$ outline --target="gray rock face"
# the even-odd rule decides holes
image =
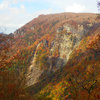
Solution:
[[[57,28],[56,32],[58,33],[62,31],[63,29],[63,27],[58,27],[60,28]]]
[[[34,30],[34,25],[32,28],[31,26],[31,30]]]
[[[18,30],[17,29],[14,33],[14,37],[18,36],[20,34],[22,36],[25,34],[22,30],[21,32]]]
[[[43,45],[44,47],[48,47],[48,42],[45,38],[45,40],[43,40]]]
[[[63,25],[62,27],[57,28],[56,32],[59,33],[64,30],[66,30],[67,33],[71,32],[71,33],[75,34],[75,35],[78,39],[79,41],[82,37],[88,30],[85,29],[83,25],[79,24],[77,26],[78,28],[77,29],[70,25],[71,24],[65,24],[67,25]],[[94,25],[92,24],[87,24],[88,28],[92,27]]]
[[[68,62],[70,55],[75,47],[78,46],[81,40],[83,35],[84,35],[87,30],[84,29],[83,25],[78,25],[78,29],[76,29],[72,27],[69,25],[64,25],[63,28],[62,28],[57,31],[57,35],[56,33],[55,36],[55,37],[51,42],[50,44],[49,42],[50,46],[50,49],[49,54],[47,60],[46,60],[49,65],[48,69],[47,70],[47,76],[49,72],[50,75],[50,72],[54,72],[65,65]],[[38,62],[38,65],[36,65],[35,61],[37,57],[37,55],[35,52],[33,59],[29,68],[28,77],[28,85],[31,85],[36,83],[41,75],[44,73],[44,69],[41,70],[39,67],[35,67],[40,65],[39,64]],[[45,38],[45,40],[43,40],[37,45],[36,52],[41,45],[42,43],[44,47],[48,47],[48,46],[48,42]],[[62,34],[58,33],[59,32],[60,32],[64,29],[66,29],[66,33],[64,34]],[[54,54],[55,53],[59,54],[56,56],[58,57],[53,56]],[[71,33],[68,33],[69,32]]]
[[[27,75],[27,85],[31,85],[36,83],[39,79],[39,78],[43,72],[44,71],[42,71],[38,68],[31,66],[30,65],[31,69],[31,71],[30,69]]]
[[[61,67],[63,67],[67,62],[71,53],[72,52],[74,47],[77,42],[80,42],[78,41],[77,40],[76,36],[73,35],[75,34],[57,34],[55,35],[55,39],[56,40],[52,41],[51,45],[52,45],[50,50],[50,54],[51,54],[49,58],[52,59],[51,56],[52,58],[53,52],[57,52],[55,51],[58,47],[59,56],[55,59],[55,63],[53,64],[51,60],[51,62],[49,61],[50,66],[53,66],[51,67],[53,71],[55,71]],[[54,67],[55,65],[55,69]]]
[[[30,67],[29,65],[29,69],[27,75],[27,85],[31,85],[36,83],[43,72],[43,70],[38,69],[40,68],[35,67],[36,65],[35,66],[36,55],[37,57],[36,53],[35,53],[32,61]],[[36,50],[38,50],[38,48],[41,44],[43,42],[40,42],[37,46]]]

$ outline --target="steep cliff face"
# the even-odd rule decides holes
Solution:
[[[62,28],[66,31],[60,30],[59,32],[57,28],[57,33],[52,37],[50,38],[53,38],[52,41],[48,41],[48,39],[45,39],[39,42],[35,51],[35,53],[33,59],[29,68],[28,77],[28,85],[30,85],[36,83],[39,79],[40,76],[44,73],[48,75],[52,72],[54,72],[65,65],[68,62],[70,55],[75,47],[79,45],[82,38],[86,33],[88,30],[84,28],[83,29],[83,25],[78,25],[78,29],[73,28],[72,26],[68,24],[69,25],[63,25],[64,28]],[[46,58],[44,54],[45,60],[43,57],[42,59],[43,61],[41,62],[41,59],[38,59],[43,55],[41,54],[40,53],[40,57],[37,52],[38,52],[40,48],[42,48],[43,45],[44,49],[48,48],[49,50],[47,55]],[[44,68],[40,68],[42,67],[41,63],[44,64],[42,63],[47,64]],[[50,43],[50,47],[49,49],[49,45]],[[45,71],[46,69],[46,73]]]
[[[30,66],[29,65],[29,70],[27,75],[28,77],[27,76],[28,81],[27,85],[31,85],[36,83],[43,72],[44,71],[39,68],[37,68],[35,63],[37,55],[36,56],[36,51],[35,53]],[[37,51],[38,49],[38,47],[42,44],[40,43],[39,43],[36,48]]]

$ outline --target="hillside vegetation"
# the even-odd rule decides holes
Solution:
[[[8,97],[8,100],[99,100],[100,98],[100,19],[96,19],[97,15],[89,13],[63,13],[59,14],[41,15],[39,17],[34,19],[19,29],[15,31],[13,35],[6,36],[0,33],[0,96],[1,100],[6,100]]]

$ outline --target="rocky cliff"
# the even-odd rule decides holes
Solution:
[[[78,24],[77,29],[73,28],[74,27],[69,24],[67,25],[60,26],[64,28],[61,28],[57,29],[56,34],[52,37],[50,38],[53,38],[52,41],[48,41],[48,38],[47,40],[45,39],[39,42],[35,51],[34,57],[33,58],[31,64],[29,68],[28,81],[28,85],[31,85],[36,83],[39,79],[41,75],[45,73],[45,74],[49,75],[51,72],[55,72],[56,71],[60,68],[62,67],[68,62],[70,55],[74,49],[75,48],[79,46],[77,45],[79,45],[82,38],[86,33],[89,29],[90,27],[86,29],[81,25]],[[49,48],[49,51],[47,57],[46,56],[45,60],[48,65],[46,67],[46,73],[45,71],[45,67],[41,69],[41,63],[45,63],[43,62],[45,61],[41,62],[39,58],[40,56],[41,58],[41,54],[39,57],[38,53],[36,53],[43,45],[44,50],[45,48]],[[49,45],[50,43],[50,48],[48,47]],[[38,57],[38,62],[37,60]],[[39,63],[36,63],[37,62]]]

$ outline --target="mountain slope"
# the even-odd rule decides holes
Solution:
[[[68,62],[64,67],[59,69],[58,71],[53,74],[48,78],[43,79],[40,83],[35,86],[42,86],[39,84],[43,84],[44,88],[42,88],[42,90],[33,98],[37,98],[42,100],[44,98],[51,98],[51,100],[65,100],[69,99],[77,100],[81,99],[82,100],[87,99],[92,100],[96,100],[100,99],[100,87],[99,89],[100,83],[100,48],[100,32],[99,30],[93,34],[91,35],[93,36],[88,36],[82,39],[82,40],[78,48],[74,50],[73,51],[70,58]],[[30,90],[33,89],[33,92],[34,90],[31,85]],[[37,88],[37,89],[41,90],[38,88]],[[92,40],[90,39],[93,38]]]
[[[12,71],[17,74],[18,80],[23,79],[21,78],[26,77],[25,84],[22,86],[23,85],[19,86],[23,88],[23,89],[18,90],[18,96],[23,98],[25,97],[34,100],[46,100],[44,99],[49,100],[47,99],[54,100],[65,100],[69,99],[76,100],[84,100],[87,98],[91,100],[95,99],[93,100],[99,99],[100,95],[99,94],[100,89],[98,88],[100,84],[100,77],[99,79],[100,73],[99,71],[100,69],[100,19],[96,20],[97,15],[96,14],[86,13],[63,13],[59,14],[41,15],[39,17],[34,19],[19,29],[14,32],[14,37],[12,45],[10,47],[9,53],[6,54],[9,55],[8,61],[10,62],[12,67],[8,67],[10,71]],[[16,85],[16,80],[15,83],[13,83],[15,87]]]

